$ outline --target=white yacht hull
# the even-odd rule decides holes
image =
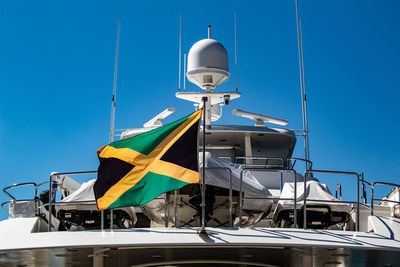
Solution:
[[[281,266],[400,266],[400,240],[373,233],[342,231],[265,228],[207,228],[208,237],[199,236],[196,228],[143,228],[119,230],[58,232],[43,232],[35,233],[24,231],[30,225],[34,227],[36,218],[18,218],[2,221],[0,225],[2,239],[0,241],[0,266],[158,266],[162,265],[173,266]]]

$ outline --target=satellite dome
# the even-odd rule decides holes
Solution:
[[[204,90],[211,91],[216,87],[226,81],[230,77],[229,69],[228,54],[224,46],[219,42],[213,39],[204,39],[195,43],[191,48],[188,54],[187,73],[186,73],[188,80],[197,85]]]

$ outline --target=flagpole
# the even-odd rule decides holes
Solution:
[[[202,177],[201,190],[202,202],[201,227],[201,231],[200,229],[199,235],[207,236],[207,233],[205,229],[205,168],[206,164],[205,155],[205,145],[206,117],[206,103],[208,100],[207,96],[202,98],[203,104],[203,137],[202,148],[203,146],[202,152],[203,150],[202,156],[203,156]]]

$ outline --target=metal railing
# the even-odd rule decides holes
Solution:
[[[400,204],[400,201],[396,201],[387,199],[376,199],[374,198],[375,188],[376,185],[380,185],[389,186],[397,188],[400,188],[400,185],[398,184],[383,182],[375,182],[371,184],[370,183],[371,189],[371,215],[374,215],[374,203],[375,201],[388,202],[399,204]]]
[[[92,174],[97,173],[97,171],[84,171],[82,172],[71,172],[57,173],[53,173],[50,175],[49,182],[49,206],[48,212],[49,214],[48,232],[51,232],[52,211],[53,203],[54,199],[53,201],[53,177],[63,175],[73,175]],[[104,213],[105,212],[101,211],[101,228],[103,231],[104,227]],[[110,216],[111,220],[113,217],[114,216]]]
[[[311,170],[313,165],[312,161],[306,159],[300,158],[290,158],[268,157],[259,157],[246,156],[242,157],[236,157],[234,161],[236,163],[241,164],[247,167],[257,167],[274,168],[289,169],[294,169],[295,166],[298,161],[301,161],[307,164],[308,164],[310,170]],[[247,161],[252,161],[254,160],[256,161],[265,160],[265,164],[248,164]],[[273,161],[271,160],[280,161],[280,164],[274,164],[268,165],[268,161]]]
[[[9,190],[9,189],[18,187],[25,186],[29,185],[34,186],[35,190],[34,198],[35,197],[36,199],[37,195],[37,187],[38,187],[36,183],[32,182],[28,182],[24,183],[14,184],[13,185],[6,187],[3,189],[3,192],[8,195],[8,196],[14,200],[16,200],[16,199],[10,192],[6,191]]]
[[[240,164],[241,164],[247,167],[251,167],[255,168],[258,166],[259,168],[263,167],[264,168],[278,168],[285,169],[285,161],[283,158],[275,157],[259,157],[245,156],[243,157],[236,157],[235,159],[235,163]],[[247,163],[247,161],[253,162],[254,161],[265,161],[265,163],[263,164],[259,164]],[[281,163],[279,164],[274,164],[268,165],[268,161],[278,161]]]
[[[366,189],[365,185],[368,185],[371,189],[372,191],[372,184],[365,180],[364,181],[363,173],[362,175],[362,180],[360,180],[361,186],[362,184],[363,195],[361,196],[363,200],[363,204],[367,204],[366,193]]]
[[[243,225],[242,224],[243,203],[244,199],[255,199],[257,198],[244,197],[243,192],[243,172],[247,170],[253,171],[257,171],[275,173],[280,173],[281,177],[281,181],[283,173],[287,173],[287,172],[295,174],[294,175],[294,195],[293,199],[291,198],[280,198],[272,197],[258,198],[256,199],[277,200],[293,200],[294,202],[294,224],[297,229],[297,210],[296,206],[297,202],[297,174],[295,170],[278,169],[274,169],[256,168],[245,167],[241,170],[240,175],[239,197],[239,226]]]
[[[96,171],[84,171],[82,172],[75,172],[53,173],[50,177],[48,183],[50,184],[49,189],[49,203],[41,206],[39,208],[47,206],[49,207],[49,218],[48,231],[50,232],[52,227],[51,223],[52,217],[52,209],[57,205],[68,205],[82,203],[80,202],[66,202],[61,204],[60,202],[56,203],[54,202],[52,194],[53,186],[53,179],[55,176],[68,175],[72,175],[93,174],[98,172]],[[207,167],[206,170],[221,170],[228,171],[229,175],[229,214],[232,215],[232,174],[231,169],[222,167]],[[164,213],[165,211],[165,227],[168,227],[169,218],[168,217],[168,208],[167,197],[164,193],[165,208]],[[174,224],[176,227],[177,217],[177,201],[175,201],[174,206]],[[104,230],[104,211],[101,211],[101,230]],[[110,226],[112,229],[113,221],[113,217],[111,213],[110,218]],[[90,201],[86,203],[83,200],[82,204],[94,204],[97,202]],[[234,226],[233,225],[232,219],[230,215],[229,222],[230,226]],[[175,193],[175,200],[177,200],[177,194]],[[45,183],[39,184],[41,185]]]
[[[232,186],[232,173],[231,169],[224,167],[206,167],[206,171],[227,171],[229,175],[229,209],[229,224],[232,228],[233,224],[232,217],[233,204],[232,197],[233,193]],[[177,214],[178,204],[177,198],[178,198],[177,190],[174,190],[174,227],[177,227],[178,218]],[[168,202],[166,192],[164,195],[164,199],[165,223],[165,227],[168,227],[169,223],[169,219]]]
[[[355,204],[355,213],[356,211],[355,226],[356,230],[359,231],[360,225],[360,205],[368,206],[360,203],[360,185],[368,185],[371,189],[371,215],[374,215],[374,201],[389,202],[400,204],[400,202],[392,200],[375,198],[375,187],[378,185],[391,186],[391,187],[400,188],[399,184],[380,182],[369,183],[363,179],[363,174],[359,174],[354,172],[323,170],[310,170],[304,172],[304,193],[303,208],[303,228],[307,229],[307,202],[314,202],[337,203]],[[55,203],[55,199],[53,199],[53,187],[54,177],[64,175],[94,174],[98,171],[85,171],[83,172],[75,172],[53,173],[48,181],[38,184],[31,182],[26,183],[14,184],[3,189],[3,192],[9,196],[12,200],[1,203],[1,207],[9,214],[10,210],[6,208],[7,204],[26,201],[35,201],[36,214],[39,214],[39,209],[48,206],[48,231],[52,231],[52,210],[57,205],[86,204],[95,204],[94,200],[87,203],[81,201],[75,202]],[[339,201],[329,200],[307,199],[306,193],[307,189],[307,177],[313,173],[335,174],[356,176],[357,182],[357,196],[356,201],[342,201],[342,186],[337,183],[336,190],[336,198],[338,198],[338,189],[339,191]],[[250,167],[244,167],[240,173],[239,198],[239,228],[242,224],[243,206],[245,199],[254,199],[256,198],[246,197],[243,192],[243,172],[247,170],[252,171],[257,171],[275,173],[280,173],[282,181],[283,173],[292,173],[294,176],[294,194],[293,198],[268,197],[263,197],[258,199],[263,199],[276,201],[283,200],[288,200],[293,201],[294,227],[298,227],[297,208],[297,172],[293,169],[285,169],[284,160],[279,158],[268,158],[272,160],[281,160],[283,168],[279,169],[273,169]],[[30,185],[34,187],[34,199],[29,199],[17,200],[15,196],[10,193],[8,189]],[[205,170],[218,170],[228,172],[229,176],[229,225],[233,226],[232,216],[233,212],[232,195],[232,172],[230,168],[216,167],[210,167]],[[39,186],[49,183],[49,203],[44,205],[38,206],[39,202],[37,194]],[[173,193],[175,198],[174,205],[174,226],[177,227],[177,210],[178,206],[177,195],[177,190]],[[101,229],[104,230],[104,212],[101,210]],[[165,211],[166,227],[168,227],[168,211],[166,206]],[[113,222],[113,216],[110,216],[110,225],[112,228]],[[295,158],[290,160],[303,160]],[[167,199],[165,195],[165,201],[167,205]],[[365,187],[363,187],[363,192],[365,191]],[[263,160],[267,158],[260,158]],[[244,159],[247,157],[241,157]]]
[[[231,163],[234,162],[232,157],[228,156],[219,156],[218,158],[226,161]]]
[[[47,181],[39,184],[37,184],[33,182],[28,182],[16,184],[3,188],[3,192],[9,196],[12,200],[1,203],[1,207],[10,215],[10,211],[4,206],[16,203],[23,202],[34,201],[35,209],[35,214],[37,214],[38,206],[39,202],[38,201],[38,195],[37,197],[38,188],[44,184],[48,183]],[[34,188],[34,194],[33,199],[21,199],[17,200],[8,190],[14,188],[21,187],[23,186],[33,186]]]
[[[356,210],[356,223],[355,221],[356,226],[356,230],[359,231],[359,218],[360,214],[359,210],[360,204],[359,198],[360,194],[359,190],[360,184],[360,174],[353,172],[338,171],[322,170],[307,170],[304,175],[304,192],[303,213],[303,228],[306,229],[307,204],[306,189],[306,179],[309,174],[316,173],[335,174],[339,174],[356,176],[357,182],[357,198],[356,205],[357,203]],[[332,202],[338,202],[336,201],[329,201]],[[339,201],[345,203],[347,203],[343,201],[342,201]],[[315,200],[309,200],[312,201],[317,201]]]
[[[312,161],[306,159],[300,158],[288,158],[287,160],[287,164],[288,168],[290,165],[291,167],[289,168],[294,169],[295,166],[297,161],[302,161],[306,163],[308,163],[309,169],[312,169],[313,164]],[[292,161],[295,163],[292,164],[288,164]]]

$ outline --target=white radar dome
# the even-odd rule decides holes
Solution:
[[[224,46],[219,42],[213,39],[204,39],[195,43],[191,48],[188,54],[187,72],[186,75],[189,81],[195,84],[204,90],[211,91],[216,87],[226,81],[227,81],[230,75],[229,70],[228,54]]]

